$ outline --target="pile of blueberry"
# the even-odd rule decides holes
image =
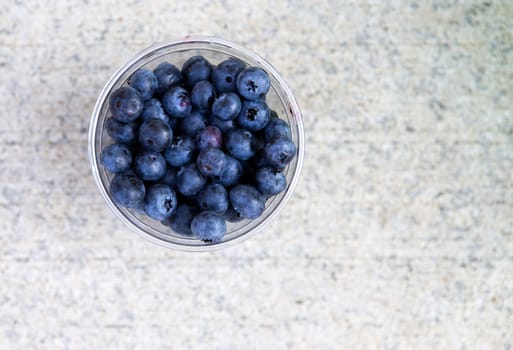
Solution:
[[[269,108],[264,99],[271,85],[268,74],[259,67],[248,67],[238,59],[230,58],[213,67],[203,56],[192,56],[183,65],[182,70],[167,62],[160,63],[153,71],[141,68],[128,79],[128,85],[115,90],[110,96],[109,105],[112,116],[106,122],[106,131],[115,142],[101,151],[101,162],[104,168],[114,174],[110,184],[110,195],[119,206],[136,209],[170,227],[179,234],[190,235],[207,242],[219,242],[226,232],[226,221],[234,222],[244,219],[255,219],[263,213],[267,199],[285,190],[287,183],[283,170],[296,154],[288,124]]]

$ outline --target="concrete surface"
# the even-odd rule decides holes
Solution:
[[[513,3],[509,1],[287,1],[216,2],[26,1],[7,0],[0,3],[0,104],[3,109],[0,136],[0,349],[511,349],[513,343]],[[267,231],[238,246],[212,253],[190,254],[161,249],[130,233],[110,212],[94,185],[87,158],[87,130],[94,101],[108,77],[137,51],[154,42],[190,33],[217,35],[240,43],[266,56],[288,80],[304,112],[307,140],[304,173],[290,204]]]

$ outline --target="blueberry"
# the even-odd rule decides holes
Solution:
[[[265,101],[259,100],[254,101],[244,101],[242,104],[241,110],[238,116],[237,120],[240,126],[252,131],[257,131],[265,128],[269,121],[270,112],[268,107]]]
[[[181,168],[178,172],[176,180],[176,187],[180,193],[186,196],[191,196],[197,194],[203,187],[206,183],[207,180],[203,174],[201,174],[194,162]]]
[[[191,138],[184,136],[177,136],[173,141],[166,150],[164,154],[167,162],[173,166],[178,167],[182,166],[190,162],[194,156],[195,146],[195,142]]]
[[[203,211],[194,217],[191,223],[191,231],[197,238],[207,242],[211,242],[215,243],[220,241],[226,232],[226,224],[223,218],[218,214],[212,211]]]
[[[174,117],[179,119],[183,118],[187,116],[191,113],[192,107],[190,97],[188,92],[183,88],[179,86],[174,86],[163,95],[162,100],[162,104],[166,112],[169,116]]]
[[[265,128],[264,132],[265,142],[269,142],[272,139],[281,136],[291,139],[291,134],[290,129],[288,125],[284,120],[277,118],[271,118],[268,124]]]
[[[263,151],[263,155],[267,164],[275,168],[280,169],[284,168],[294,157],[296,153],[296,148],[293,142],[287,137],[280,136],[273,139],[266,144]]]
[[[221,214],[225,212],[229,205],[228,194],[225,188],[220,184],[208,184],[199,192],[196,198],[198,205],[201,210],[211,210],[217,213]]]
[[[215,181],[225,186],[229,187],[235,185],[239,180],[243,172],[242,164],[236,159],[226,154],[226,163],[225,167],[220,176],[215,177]]]
[[[182,74],[184,82],[186,87],[191,88],[199,81],[204,80],[210,80],[212,68],[209,62],[203,57],[198,55],[189,58],[183,65],[182,70]]]
[[[208,120],[210,125],[217,127],[224,134],[225,134],[230,130],[236,127],[236,123],[235,119],[233,120],[226,120],[228,121],[221,120],[213,116],[210,116],[209,120]]]
[[[255,188],[249,185],[239,184],[231,189],[229,195],[231,204],[233,208],[236,212],[239,212],[242,217],[248,219],[254,219],[260,216],[263,212],[265,208],[265,199],[263,195]]]
[[[270,82],[268,74],[262,69],[258,67],[250,67],[244,69],[237,75],[236,84],[237,90],[239,94],[243,97],[248,100],[254,100],[263,98],[269,90],[270,86]]]
[[[122,122],[128,123],[133,121],[139,117],[142,112],[143,108],[143,101],[139,92],[131,87],[126,86],[118,89],[113,92],[110,97],[109,102],[110,110],[114,118]]]
[[[159,180],[159,183],[169,185],[167,186],[174,187],[176,184],[176,178],[178,170],[174,167],[168,166],[166,169],[165,175]]]
[[[137,122],[123,123],[118,120],[113,118],[109,118],[106,122],[106,128],[108,135],[118,142],[123,143],[130,143],[134,142],[137,138],[139,125]]]
[[[154,73],[158,82],[157,93],[161,95],[170,89],[170,87],[181,84],[182,79],[181,72],[177,67],[167,62],[162,62],[155,68]]]
[[[170,119],[165,112],[159,100],[155,98],[153,98],[145,102],[143,111],[141,115],[142,120],[156,119],[160,119],[167,123],[168,124],[170,124]]]
[[[139,91],[143,100],[147,100],[151,99],[158,86],[157,79],[155,75],[152,71],[147,69],[141,68],[134,73],[131,77],[129,82],[130,86]]]
[[[102,165],[109,171],[113,173],[119,173],[124,172],[130,169],[131,164],[132,160],[132,156],[130,151],[126,145],[114,143],[104,148],[103,149],[100,157]]]
[[[259,169],[256,173],[255,177],[258,190],[263,194],[270,196],[275,195],[285,190],[287,183],[285,175],[281,172],[270,167],[264,167]]]
[[[207,148],[199,152],[197,159],[197,166],[199,170],[203,175],[210,176],[220,176],[225,168],[226,164],[226,156],[221,150],[213,148]]]
[[[160,152],[164,150],[168,147],[173,136],[173,132],[167,123],[159,119],[150,119],[143,122],[140,127],[139,132],[139,141],[142,146],[146,149],[151,151]]]
[[[164,220],[168,218],[173,214],[176,209],[177,205],[177,200],[176,195],[173,189],[167,185],[163,184],[155,184],[147,189],[146,194],[144,201],[144,209],[146,214],[150,217],[156,220]]]
[[[174,215],[167,220],[166,224],[170,226],[175,232],[184,235],[192,235],[192,232],[190,228],[193,218],[197,215],[198,211],[196,207],[191,205],[185,204],[179,204],[176,210]]]
[[[120,173],[115,175],[110,184],[110,193],[114,202],[123,207],[131,207],[133,208],[138,207],[145,197],[145,187],[143,182],[141,179],[131,172]]]
[[[232,222],[238,222],[244,219],[242,216],[240,212],[235,211],[231,205],[229,205],[227,209],[223,214],[223,218],[227,221]]]
[[[251,132],[243,129],[232,129],[226,134],[225,144],[228,151],[232,156],[240,160],[246,160],[254,156],[256,152],[259,148],[259,141],[254,136]]]
[[[240,99],[238,95],[234,93],[223,93],[215,100],[212,106],[212,112],[213,116],[224,121],[231,120],[235,118],[239,113],[241,109],[241,103]]]
[[[141,177],[144,181],[156,181],[160,179],[165,175],[166,171],[166,162],[164,158],[160,153],[154,152],[145,152],[140,154],[135,158],[134,169],[137,175]]]
[[[212,81],[214,86],[219,93],[226,92],[235,92],[236,88],[235,81],[236,83],[236,78],[240,71],[245,68],[245,64],[238,59],[234,58],[229,58],[221,63],[213,69],[212,74]]]
[[[209,125],[197,133],[196,138],[197,145],[199,150],[202,150],[208,148],[213,148],[220,149],[222,146],[222,134],[220,130],[216,126]]]
[[[213,101],[215,97],[214,93],[214,89],[209,81],[202,80],[196,83],[191,91],[191,101],[193,106],[197,108],[200,112],[204,114],[209,111]]]
[[[195,137],[198,132],[207,126],[207,120],[205,116],[201,114],[197,109],[193,109],[190,115],[178,121],[178,128],[182,135],[191,137]]]

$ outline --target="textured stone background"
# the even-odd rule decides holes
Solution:
[[[0,349],[510,349],[513,345],[513,45],[513,1],[314,1],[195,2],[35,1],[5,0],[0,5],[0,181]],[[179,37],[186,33],[212,34],[236,41],[268,57],[291,85],[303,110],[307,136],[306,162],[301,180],[290,204],[266,232],[234,248],[212,253],[192,254],[169,251],[151,244],[128,231],[113,217],[94,185],[87,158],[87,128],[95,99],[109,76],[138,50],[158,40]]]

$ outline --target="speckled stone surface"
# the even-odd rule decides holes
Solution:
[[[234,1],[157,2],[69,1],[6,1],[0,3],[0,181],[0,349],[509,349],[513,348],[513,3],[509,1],[261,1],[244,4]],[[200,254],[181,253],[156,247],[130,232],[113,216],[96,189],[87,160],[87,130],[94,101],[109,76],[136,52],[155,41],[178,37],[186,33],[212,34],[236,41],[266,56],[288,80],[304,112],[307,147],[303,176],[290,203],[268,230],[244,243],[222,251]]]

